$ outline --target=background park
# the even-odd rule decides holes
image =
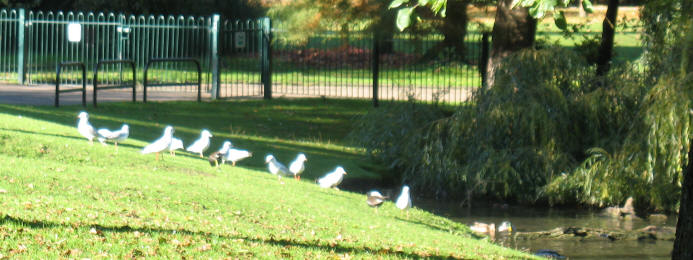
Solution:
[[[576,259],[693,258],[690,178],[691,84],[693,33],[689,1],[511,1],[403,0],[385,1],[347,0],[150,1],[22,1],[0,0],[0,106],[0,258],[88,257],[371,258],[533,258],[544,253]],[[167,124],[175,128],[174,135],[188,145],[206,128],[214,134],[205,156],[219,148],[225,140],[253,152],[253,158],[216,168],[193,153],[162,154],[160,160],[139,151],[160,135]],[[87,110],[92,126],[114,129],[128,123],[131,135],[117,147],[91,144],[76,130],[78,112]],[[300,152],[308,157],[302,180],[278,179],[266,171],[265,156],[271,154],[287,165]],[[313,182],[340,165],[348,172],[338,189],[324,189]],[[506,220],[513,222],[513,232],[473,232],[474,222],[499,223]],[[402,212],[394,203],[403,185],[411,187],[413,208]],[[366,204],[366,192],[375,188],[390,198],[375,210]]]

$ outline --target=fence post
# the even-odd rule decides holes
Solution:
[[[373,100],[373,107],[379,107],[378,98],[378,85],[379,71],[380,43],[379,34],[374,31],[373,34],[373,40],[372,63],[372,74],[373,88],[372,86],[373,94],[372,92]]]
[[[25,45],[25,9],[21,8],[23,9],[19,9],[19,18],[17,26],[18,26],[18,33],[17,37],[18,41],[17,50],[17,69],[18,83],[23,85],[25,81],[25,54],[26,50]]]
[[[482,38],[481,55],[479,63],[479,67],[478,67],[481,78],[481,84],[483,90],[486,86],[487,72],[487,67],[489,59],[489,38],[490,34],[488,32],[484,32]]]
[[[211,40],[211,56],[212,76],[212,80],[211,99],[214,100],[218,99],[220,92],[220,79],[219,56],[219,41],[220,36],[219,32],[220,24],[220,15],[215,13],[212,17]]]
[[[264,86],[264,99],[270,99],[272,98],[271,67],[271,40],[272,36],[271,31],[271,22],[269,17],[262,18],[261,47],[261,81]]]

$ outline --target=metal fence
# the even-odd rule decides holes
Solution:
[[[444,35],[432,33],[425,34],[395,33],[388,38],[363,30],[354,30],[347,33],[338,31],[329,31],[318,33],[308,38],[305,42],[295,43],[282,36],[289,33],[276,29],[272,46],[273,52],[273,94],[291,96],[336,96],[352,98],[366,98],[380,100],[405,100],[409,98],[425,101],[461,102],[467,100],[472,90],[482,83],[478,68],[482,50],[482,33],[472,31],[466,35],[464,57],[455,56],[450,48],[434,51],[444,39]]]
[[[293,35],[281,27],[273,28],[268,18],[249,20],[222,19],[217,15],[209,17],[162,16],[142,16],[107,13],[39,12],[18,10],[0,10],[0,81],[15,81],[21,84],[55,84],[55,67],[61,62],[83,62],[90,71],[99,60],[132,60],[136,65],[139,80],[146,63],[153,58],[194,58],[201,64],[203,91],[211,94],[212,98],[292,96],[297,98],[314,96],[348,98],[365,98],[377,100],[404,100],[410,98],[427,101],[439,100],[448,103],[456,103],[466,101],[470,92],[481,84],[482,80],[478,69],[483,47],[487,46],[478,30],[470,30],[465,39],[465,56],[461,57],[452,55],[450,50],[438,50],[433,58],[426,55],[437,48],[444,37],[437,33],[420,34],[396,33],[389,37],[376,36],[371,32],[354,28],[347,33],[343,31],[322,31],[309,36],[302,41],[291,40]],[[159,63],[151,69],[149,80],[152,86],[163,86],[175,91],[196,91],[197,70],[187,63]],[[121,64],[109,64],[98,71],[99,85],[130,85],[124,80],[133,78],[130,71]],[[61,84],[81,84],[81,75],[77,72],[65,71]],[[88,73],[87,80],[91,85],[94,74]],[[78,35],[70,35],[75,27]]]

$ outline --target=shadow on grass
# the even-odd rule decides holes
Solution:
[[[417,225],[421,225],[427,227],[427,228],[436,230],[441,231],[447,233],[457,232],[460,234],[466,234],[464,231],[453,228],[430,223],[427,223],[412,219],[408,219],[397,216],[393,217],[400,221],[406,222]],[[483,238],[483,236],[479,236],[475,234],[471,233],[471,235],[470,236],[478,239]]]
[[[165,234],[166,235],[177,233],[185,235],[204,237],[210,239],[222,238],[231,240],[236,239],[241,239],[248,241],[282,247],[298,247],[311,250],[319,250],[336,254],[351,253],[366,253],[383,256],[388,256],[404,258],[420,258],[425,256],[417,254],[399,251],[394,251],[388,248],[365,247],[336,244],[321,244],[317,241],[297,241],[292,239],[276,238],[272,237],[266,238],[255,238],[244,236],[231,236],[206,232],[189,231],[184,229],[137,228],[127,226],[107,226],[95,224],[96,225],[85,225],[84,228],[94,228],[102,232],[117,233],[128,233],[132,232]],[[9,223],[21,226],[29,227],[33,229],[58,228],[75,228],[70,224],[61,224],[52,222],[31,220],[26,220],[8,215],[0,218],[0,226]],[[447,259],[450,257],[439,255],[426,255],[425,258],[436,259]]]

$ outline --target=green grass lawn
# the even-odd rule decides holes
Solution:
[[[367,206],[363,194],[320,188],[311,181],[341,163],[349,173],[345,178],[375,178],[374,174],[360,167],[366,164],[362,150],[348,146],[345,137],[350,129],[353,117],[372,108],[365,101],[251,100],[235,102],[188,103],[184,102],[136,104],[124,103],[104,103],[98,109],[89,108],[90,122],[96,127],[117,128],[122,122],[130,125],[131,137],[120,145],[117,153],[112,145],[90,144],[77,133],[75,125],[79,107],[69,106],[60,108],[0,105],[0,251],[0,257],[45,258],[165,257],[208,258],[413,258],[423,257],[446,258],[531,258],[521,253],[496,246],[470,234],[466,226],[415,208],[406,215],[388,202],[377,212]],[[141,155],[138,150],[159,136],[167,123],[176,127],[175,135],[187,143],[196,138],[201,128],[208,128],[215,134],[210,150],[216,150],[224,139],[230,139],[239,147],[254,150],[254,156],[235,167],[226,165],[219,169],[211,168],[207,161],[180,151],[175,158],[165,154],[162,160],[156,162],[153,155]],[[261,159],[270,152],[287,164],[300,150],[308,155],[307,168],[302,181],[284,178],[282,183],[268,173]]]

